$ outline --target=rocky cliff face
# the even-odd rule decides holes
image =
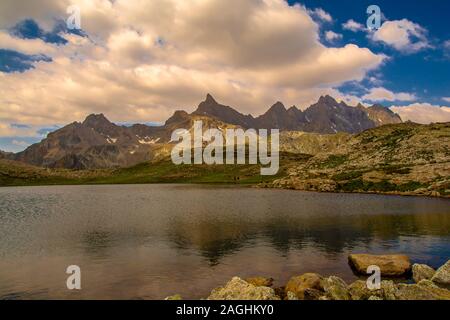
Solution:
[[[321,133],[335,133],[339,132],[358,133],[368,129],[387,124],[398,123],[402,122],[399,116],[381,105],[377,105],[367,108],[361,105],[355,107],[349,106],[343,102],[339,103],[330,96],[321,97],[318,102],[304,111],[300,110],[294,106],[288,109],[280,102],[276,103],[264,114],[256,118],[250,115],[243,115],[230,107],[221,105],[208,95],[205,101],[200,104],[198,108],[193,114],[214,117],[226,123],[238,125],[244,128],[251,128],[278,129],[286,131],[299,131]]]
[[[366,108],[362,105],[358,105],[357,107],[367,113],[370,119],[374,122],[377,127],[380,126],[388,124],[395,124],[402,123],[402,120],[400,116],[389,109],[384,107],[384,106],[377,104],[374,105],[368,108]]]
[[[257,128],[269,129],[292,130],[297,130],[302,119],[302,115],[301,111],[294,107],[288,110],[285,107],[281,102],[277,102],[264,114],[258,117],[254,121],[254,126]]]
[[[244,115],[235,110],[231,107],[222,105],[216,102],[216,100],[209,94],[208,94],[205,101],[201,102],[198,107],[196,111],[193,112],[193,115],[206,116],[216,118],[223,122],[227,123],[241,126],[245,128],[249,128],[254,126],[254,118],[250,115]]]
[[[329,133],[345,132],[350,133],[358,133],[376,126],[374,122],[369,117],[368,113],[364,110],[357,108],[351,107],[342,102],[338,103],[336,100],[329,96],[321,97],[318,102],[304,111],[304,122],[299,125],[299,130],[308,132]]]
[[[298,131],[333,134],[339,132],[356,133],[388,123],[396,123],[401,122],[400,118],[389,110],[381,106],[375,106],[368,108],[361,106],[353,107],[338,102],[330,96],[321,97],[319,101],[303,112],[294,106],[288,109],[280,102],[276,103],[264,114],[256,118],[250,115],[244,115],[230,107],[219,104],[212,96],[208,94],[205,101],[201,102],[196,111],[190,114],[184,111],[176,111],[172,117],[168,119],[164,125],[159,127],[153,127],[141,124],[136,124],[130,127],[120,126],[110,122],[103,114],[90,115],[81,123],[75,122],[51,133],[41,142],[31,146],[24,151],[14,155],[2,153],[0,157],[23,162],[34,165],[55,168],[87,169],[100,168],[125,167],[130,166],[153,159],[162,154],[167,155],[172,132],[176,129],[181,128],[190,129],[195,120],[202,120],[205,128],[219,128],[236,127],[262,129],[279,129],[283,131]]]
[[[42,141],[29,147],[24,151],[19,153],[14,156],[14,160],[21,161],[29,164],[53,168],[71,168],[75,169],[104,168],[128,166],[143,162],[151,158],[151,149],[147,146],[155,142],[148,136],[140,136],[134,133],[136,129],[118,126],[110,122],[102,115],[89,115],[83,123],[73,123],[51,133]],[[148,132],[152,131],[149,127]]]
[[[173,131],[179,128],[191,129],[195,120],[203,120],[203,129],[214,128],[219,128],[223,130],[229,127],[237,127],[223,122],[218,119],[194,114],[190,115],[183,111],[177,111],[172,117],[167,120],[164,126],[158,127],[152,127],[140,124],[136,124],[130,127],[120,126],[112,123],[103,115],[90,115],[81,123],[75,122],[51,133],[42,141],[29,147],[25,151],[10,155],[7,159],[19,161],[32,165],[53,168],[86,169],[99,169],[121,167],[128,167],[170,154],[170,140]]]

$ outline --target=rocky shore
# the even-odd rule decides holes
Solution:
[[[358,280],[350,284],[336,276],[324,277],[316,273],[307,273],[292,277],[284,287],[273,288],[273,278],[258,277],[243,279],[235,277],[222,287],[217,288],[212,291],[206,300],[450,300],[450,260],[437,270],[422,264],[411,264],[408,257],[403,255],[380,255],[382,256],[357,254],[349,256],[349,264],[356,273],[369,277],[366,272],[368,266],[378,265],[381,274],[382,280],[378,288],[369,289],[366,281]],[[412,278],[409,283],[400,283],[396,281],[399,277],[403,279]],[[182,296],[176,295],[171,297],[167,297],[166,300],[181,300]]]

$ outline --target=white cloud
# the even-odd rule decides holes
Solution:
[[[414,94],[408,93],[403,92],[395,93],[385,88],[381,87],[375,87],[377,88],[372,88],[367,94],[362,97],[365,100],[378,102],[376,101],[412,101],[416,99],[416,97]]]
[[[350,19],[345,23],[341,26],[346,30],[349,30],[355,32],[362,31],[366,30],[365,26],[362,24],[357,22],[352,19]]]
[[[42,5],[49,7],[46,15],[35,1],[29,4],[36,12],[27,7],[13,5],[14,0],[2,0],[0,8],[0,22],[6,16],[11,26],[25,16],[35,19],[41,24],[50,26],[55,17],[66,17],[65,5],[71,3],[80,5],[83,29],[90,35],[89,39],[65,34],[69,44],[57,47],[32,40],[7,39],[13,48],[31,53],[45,53],[52,57],[52,63],[38,62],[35,68],[24,73],[0,74],[0,123],[4,128],[10,123],[25,123],[38,126],[62,124],[82,119],[91,112],[103,112],[114,121],[131,122],[164,121],[177,109],[193,110],[209,91],[221,102],[231,105],[246,113],[259,114],[278,99],[289,105],[307,106],[323,94],[341,95],[334,87],[346,82],[363,80],[368,72],[379,67],[387,57],[353,45],[347,45],[340,48],[329,48],[320,43],[318,26],[305,8],[299,5],[290,6],[283,0],[228,0],[159,1],[127,0],[108,1],[104,0],[44,1]],[[0,129],[0,136],[11,130]],[[157,39],[163,39],[164,45],[157,44]]]
[[[443,97],[442,99],[445,101],[450,103],[450,97]]]
[[[17,23],[19,21],[32,17],[39,21],[41,26],[46,30],[50,30],[53,26],[54,20],[52,17],[59,18],[66,18],[65,10],[68,7],[69,1],[65,0],[59,1],[50,0],[32,1],[18,1],[4,0],[0,2],[0,29],[6,29]]]
[[[372,40],[382,42],[402,52],[411,53],[430,47],[430,45],[427,39],[427,30],[419,25],[406,19],[401,19],[403,20],[389,21],[384,22],[380,29],[372,34]]]
[[[326,22],[332,22],[333,20],[332,16],[321,8],[317,8],[313,10],[309,10],[308,12],[319,19]]]
[[[327,31],[325,34],[325,38],[329,41],[331,42],[337,40],[339,40],[343,38],[343,35],[341,34],[336,33],[332,31]]]
[[[439,122],[450,122],[450,107],[432,105],[428,103],[416,103],[406,106],[394,106],[389,108],[394,112],[399,114],[404,121],[410,121],[423,124],[427,124]]]
[[[376,86],[380,86],[383,82],[382,80],[375,76],[370,76],[368,79],[368,80],[372,85]]]

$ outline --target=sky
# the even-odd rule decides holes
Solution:
[[[419,1],[311,0],[294,1],[278,0],[44,0],[38,1],[2,0],[0,4],[0,150],[17,152],[44,138],[47,133],[75,121],[81,121],[90,113],[103,113],[115,123],[162,123],[177,110],[193,111],[209,92],[221,103],[232,106],[241,112],[259,116],[278,100],[288,107],[294,105],[304,110],[322,95],[328,94],[351,105],[380,103],[398,113],[403,119],[423,123],[450,121],[450,2],[438,0]],[[380,25],[371,30],[367,26],[367,8],[374,4],[381,8]],[[70,28],[75,21],[74,8],[79,10],[80,29]]]

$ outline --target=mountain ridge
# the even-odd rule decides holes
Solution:
[[[299,131],[329,134],[344,132],[353,134],[382,125],[402,122],[399,116],[381,106],[373,106],[369,108],[362,106],[352,107],[342,102],[338,102],[330,96],[322,96],[317,103],[302,111],[294,106],[288,109],[280,102],[275,103],[263,114],[255,118],[251,115],[244,115],[231,107],[223,105],[217,102],[212,95],[208,94],[195,111],[190,114],[182,110],[177,111],[161,126],[150,126],[142,124],[135,124],[129,127],[117,125],[109,121],[104,114],[91,114],[82,122],[74,122],[48,134],[46,138],[23,151],[15,154],[0,154],[2,158],[19,161],[33,165],[54,168],[87,169],[101,168],[124,167],[132,166],[156,158],[161,154],[166,154],[169,147],[172,132],[176,129],[181,128],[190,129],[195,120],[203,120],[205,124],[204,128],[211,127],[220,128],[234,126],[246,129],[250,128],[261,129],[279,129],[283,131]]]
[[[389,194],[450,197],[450,123],[441,123],[426,125],[404,122],[370,129],[356,135],[346,133],[332,134],[323,134],[288,131],[280,133],[280,170],[276,176],[260,176],[260,165],[254,165],[182,165],[178,166],[172,163],[169,155],[129,167],[86,170],[49,169],[9,160],[0,159],[0,186],[33,185],[101,184],[172,183],[206,183],[239,184],[276,188],[326,192],[382,193]],[[209,125],[218,125],[216,121]],[[206,120],[210,118],[199,117]]]
[[[355,107],[347,105],[345,102],[338,102],[332,97],[328,95],[320,97],[317,103],[312,105],[303,111],[294,106],[288,109],[284,106],[282,102],[277,102],[273,105],[263,114],[257,117],[250,115],[245,115],[228,106],[219,104],[209,93],[206,98],[192,114],[215,117],[224,122],[241,126],[245,128],[266,129],[278,129],[283,130],[312,132],[319,133],[335,133],[339,132],[358,133],[377,126],[402,122],[401,117],[387,108],[380,105],[374,105],[367,108],[360,104]]]

